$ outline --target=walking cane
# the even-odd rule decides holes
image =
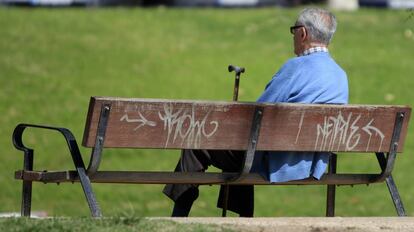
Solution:
[[[235,79],[233,97],[233,101],[237,101],[238,99],[238,95],[240,79],[240,74],[245,72],[245,68],[231,65],[228,66],[228,71],[230,72],[235,71]],[[223,206],[222,217],[226,217],[227,206],[228,202],[229,189],[229,185],[225,183],[224,188],[224,201]]]
[[[228,66],[228,71],[230,72],[235,71],[235,80],[233,96],[233,101],[237,101],[238,99],[238,95],[240,79],[240,74],[245,72],[245,68],[244,67],[240,67],[231,65]]]

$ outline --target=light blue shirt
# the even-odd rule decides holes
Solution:
[[[342,69],[331,57],[328,52],[315,52],[308,55],[292,58],[286,62],[267,85],[264,91],[256,102],[277,103],[285,102],[292,103],[309,103],[348,104],[348,86],[347,75]],[[282,182],[307,178],[311,176],[319,180],[327,168],[329,153],[315,152],[256,152],[255,162],[262,162],[255,164],[257,171],[265,174],[271,182]]]

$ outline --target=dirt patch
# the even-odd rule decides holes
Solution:
[[[161,218],[165,220],[171,220],[180,223],[189,223],[212,224],[227,227],[237,231],[256,232],[294,232],[298,231],[303,232],[386,232],[414,232],[414,218],[410,217],[362,217],[344,218],[340,217],[328,218],[319,217],[281,218],[198,218],[193,218]]]

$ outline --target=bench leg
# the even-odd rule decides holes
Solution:
[[[391,175],[386,178],[386,183],[392,199],[397,212],[398,216],[407,216],[405,210],[400,196],[397,188],[393,179],[392,175]]]
[[[227,208],[228,204],[229,190],[229,185],[225,184],[223,188],[224,188],[224,201],[222,211],[222,217],[226,217]]]
[[[90,180],[86,173],[85,169],[78,169],[78,173],[81,184],[89,207],[92,215],[92,217],[100,217],[102,216],[101,211],[95,196],[92,190],[92,188]]]
[[[335,199],[336,189],[336,185],[328,185],[327,188],[327,200],[326,213],[326,217],[334,217],[335,215]],[[337,155],[332,153],[329,160],[329,164],[328,173],[330,174],[334,174],[336,173],[337,161]]]
[[[391,174],[386,179],[386,183],[392,199],[397,212],[398,216],[406,216],[406,214],[402,201],[395,183]],[[376,153],[377,158],[382,170],[384,170],[386,166],[386,161],[387,163],[384,153]]]
[[[102,216],[100,208],[96,199],[95,195],[92,190],[92,186],[89,178],[86,173],[85,166],[78,148],[76,142],[74,142],[70,145],[72,145],[71,149],[71,153],[72,159],[76,168],[80,182],[92,215],[92,217],[100,217]]]
[[[24,217],[30,217],[31,215],[31,209],[32,189],[32,181],[23,181],[22,192],[21,212],[21,216]],[[33,150],[29,149],[25,151],[23,169],[29,171],[33,170]]]
[[[31,207],[32,189],[32,181],[23,181],[22,195],[21,212],[21,216],[26,217],[30,217],[31,215]]]

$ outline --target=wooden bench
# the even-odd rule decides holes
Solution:
[[[91,182],[104,183],[164,184],[169,183],[219,184],[290,185],[328,185],[326,216],[334,216],[335,185],[350,185],[386,182],[399,217],[405,215],[404,208],[391,174],[397,153],[402,151],[411,110],[408,106],[284,104],[272,104],[145,99],[133,99],[102,97],[91,97],[83,139],[83,146],[92,148],[91,161],[86,169],[75,138],[69,130],[64,128],[25,124],[18,124],[13,133],[13,142],[15,147],[24,152],[24,169],[15,172],[15,178],[23,181],[22,216],[30,216],[31,204],[32,182],[37,181],[47,183],[80,182],[93,217],[98,217],[102,215],[91,186]],[[187,173],[136,171],[99,171],[103,148],[148,148],[171,149],[226,149],[246,151],[245,163],[238,173]],[[375,153],[379,163],[379,172],[371,174],[336,173],[336,153],[331,156],[328,171],[320,180],[309,179],[280,183],[270,183],[258,174],[249,172],[252,164],[253,156],[256,150],[277,151],[321,151],[332,152]],[[32,127],[59,131],[65,138],[75,166],[74,170],[52,171],[33,171],[34,151],[23,144],[22,137],[24,129]]]

